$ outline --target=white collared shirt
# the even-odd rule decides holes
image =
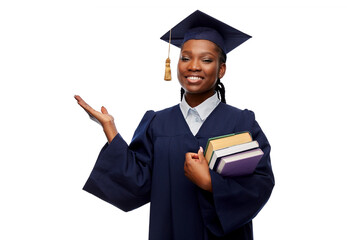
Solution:
[[[206,119],[218,105],[220,101],[217,96],[216,92],[214,95],[207,99],[199,105],[193,108],[190,107],[186,101],[184,96],[180,104],[180,108],[185,119],[190,129],[194,136],[195,136]]]

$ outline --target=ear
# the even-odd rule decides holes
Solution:
[[[226,71],[226,64],[225,63],[221,63],[219,68],[219,72],[218,75],[219,79],[222,79]]]

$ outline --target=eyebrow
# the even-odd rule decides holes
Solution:
[[[217,56],[213,53],[208,51],[203,52],[199,53],[199,55],[204,55],[209,54],[207,55]],[[189,54],[190,53],[191,55],[192,51],[186,50],[185,50],[180,53],[184,54],[182,53],[188,53]]]

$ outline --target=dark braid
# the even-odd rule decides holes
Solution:
[[[223,84],[223,82],[222,84],[219,78],[218,79],[216,85],[216,90],[218,97],[221,101],[221,102],[226,103],[225,94],[225,88]]]
[[[223,84],[223,82],[222,84],[219,77],[216,83],[216,89],[218,96],[221,101],[221,102],[226,103],[225,94],[225,88]],[[224,52],[220,47],[216,46],[217,50],[219,54],[219,62],[220,64],[223,63],[225,64],[226,62],[226,58],[227,58],[225,53]]]
[[[182,101],[185,91],[181,86],[180,95],[181,93],[181,101]]]

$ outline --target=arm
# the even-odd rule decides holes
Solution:
[[[88,192],[117,207],[125,211],[129,211],[149,202],[150,198],[153,147],[152,146],[152,136],[150,128],[150,124],[155,115],[154,111],[148,111],[143,118],[135,132],[132,142],[129,146],[118,133],[112,116],[108,114],[106,108],[102,107],[100,113],[94,110],[78,96],[75,97],[78,103],[88,114],[91,119],[102,125],[108,141],[102,149],[100,153],[93,169],[83,189]]]
[[[250,131],[254,140],[258,141],[261,149],[263,150],[264,154],[255,171],[252,175],[236,177],[224,177],[211,170],[210,171],[213,193],[201,189],[198,193],[198,197],[201,210],[205,225],[214,236],[225,236],[237,229],[244,226],[252,220],[262,208],[270,197],[274,184],[274,180],[270,160],[270,146],[268,141],[255,119],[254,114],[248,110],[244,110],[234,132],[245,131]]]
[[[129,146],[118,133],[111,143],[106,143],[99,155],[95,165],[83,189],[111,204],[125,211],[129,211],[141,206],[150,201],[150,196],[152,176],[153,145],[150,124],[155,115],[154,111],[148,111],[144,116],[135,132],[134,136]]]

